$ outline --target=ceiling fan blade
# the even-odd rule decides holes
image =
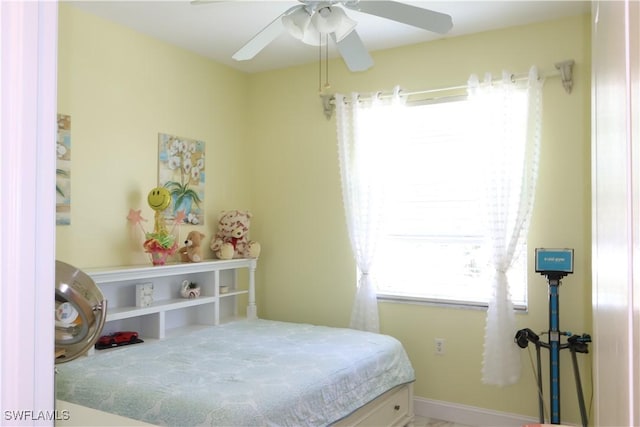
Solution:
[[[392,20],[419,28],[438,33],[443,34],[449,31],[453,25],[452,19],[450,15],[398,2],[378,0],[372,1],[363,0],[355,2],[345,2],[344,6],[350,9],[373,15]]]
[[[336,44],[339,52],[350,71],[364,71],[373,66],[373,61],[359,36],[355,30],[353,30],[345,37],[337,43],[335,33],[331,33],[332,38]]]
[[[250,60],[282,33],[284,29],[282,22],[282,17],[292,12],[297,9],[305,7],[302,5],[297,5],[290,8],[280,15],[274,20],[259,32],[233,55],[232,58],[237,61]]]

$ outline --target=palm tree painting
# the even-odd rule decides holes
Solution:
[[[159,185],[168,189],[171,195],[172,201],[170,206],[165,212],[165,219],[173,222],[177,218],[185,218],[180,221],[186,224],[204,224],[204,215],[203,211],[205,180],[205,143],[201,141],[159,133]],[[185,215],[177,215],[182,211]]]
[[[71,155],[70,124],[71,120],[70,116],[58,114],[57,119],[56,161],[56,225],[70,225],[71,191],[70,181],[71,177]]]

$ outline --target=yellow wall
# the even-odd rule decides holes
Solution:
[[[317,91],[317,63],[249,76],[63,5],[60,15],[59,112],[72,115],[72,225],[57,227],[57,258],[81,267],[139,263],[147,260],[129,231],[126,217],[129,207],[140,209],[151,220],[152,214],[146,203],[146,193],[157,183],[157,132],[163,132],[207,141],[206,226],[200,227],[209,237],[215,230],[215,216],[220,209],[249,208],[254,214],[251,237],[263,245],[257,279],[259,315],[264,318],[347,326],[354,293],[355,269],[345,228],[337,160],[335,119],[325,119]],[[589,145],[590,29],[588,16],[422,44],[374,53],[375,67],[364,73],[348,73],[341,60],[331,61],[330,74],[334,92],[390,90],[396,85],[411,90],[464,84],[470,73],[499,72],[505,67],[520,73],[536,63],[544,72],[554,71],[553,63],[570,58],[576,60],[574,93],[567,95],[556,77],[545,82],[543,132],[539,187],[528,247],[573,247],[576,251],[576,273],[566,279],[560,290],[562,330],[590,332],[590,195]],[[503,389],[481,385],[480,374],[485,311],[404,304],[380,303],[382,331],[402,340],[417,371],[416,396],[526,415],[537,416],[536,396],[527,355],[523,350],[523,376],[517,385]],[[518,315],[519,326],[541,331],[547,327],[547,287],[544,278],[531,273],[528,314]],[[563,421],[580,421],[568,354],[562,354],[562,385]],[[433,355],[433,338],[446,338],[447,355]],[[583,381],[590,396],[588,375]]]
[[[250,76],[251,97],[250,114],[254,122],[249,137],[252,148],[254,230],[264,246],[258,273],[260,313],[263,317],[344,326],[348,324],[354,292],[355,268],[348,241],[342,207],[337,155],[335,119],[325,120],[317,90],[317,63]],[[554,63],[567,59],[576,60],[574,93],[566,94],[558,77],[547,79],[544,91],[544,119],[539,184],[529,240],[530,261],[535,247],[575,247],[576,273],[565,279],[560,291],[562,329],[578,332],[590,332],[590,173],[589,169],[590,27],[588,16],[554,22],[437,41],[373,53],[375,67],[364,73],[348,73],[340,59],[330,63],[330,81],[334,92],[391,90],[396,84],[408,91],[462,85],[471,73],[500,73],[503,67],[515,72],[526,72],[533,63],[546,73],[555,72]],[[522,351],[523,371],[519,384],[501,389],[482,385],[480,374],[485,311],[455,309],[380,302],[382,332],[401,338],[417,371],[416,396],[528,415],[537,416],[536,393],[527,352]],[[547,286],[544,277],[530,273],[529,314],[517,315],[519,326],[541,331],[548,327]],[[580,422],[569,354],[562,354],[562,420]],[[435,337],[446,339],[447,355],[434,356]],[[583,366],[583,376],[588,372],[588,366]],[[589,389],[588,377],[583,380]]]
[[[71,226],[57,226],[57,258],[80,267],[89,267],[146,263],[149,257],[141,251],[142,233],[132,233],[126,219],[129,208],[142,209],[146,231],[153,230],[153,212],[147,204],[147,194],[157,184],[158,132],[206,141],[206,174],[205,225],[196,227],[210,237],[215,231],[218,212],[223,209],[249,208],[250,190],[247,162],[248,150],[246,132],[247,76],[227,67],[87,14],[61,3],[59,25],[58,112],[71,116],[72,177],[71,184]],[[185,237],[190,228],[185,226],[179,233]]]

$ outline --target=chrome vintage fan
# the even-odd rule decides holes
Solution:
[[[75,267],[60,261],[56,261],[55,282],[55,350],[56,356],[55,363],[67,362],[87,352],[95,343],[101,334],[106,318],[106,311],[107,303],[100,289],[88,275]]]
[[[326,38],[322,35],[329,35],[336,44],[340,54],[351,71],[363,71],[373,66],[373,61],[355,30],[356,22],[348,18],[343,8],[377,16],[429,31],[444,34],[452,28],[452,17],[446,14],[394,1],[372,0],[331,0],[327,1],[307,0],[298,0],[301,4],[289,8],[258,33],[233,55],[233,59],[240,61],[251,59],[269,44],[285,30],[303,42],[317,46],[326,43]],[[194,4],[211,2],[211,0],[193,0]]]

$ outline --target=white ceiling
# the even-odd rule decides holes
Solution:
[[[317,61],[318,48],[306,45],[284,33],[251,60],[238,62],[231,58],[236,50],[288,8],[299,3],[295,1],[276,0],[250,1],[243,0],[216,2],[194,5],[189,0],[171,1],[74,1],[70,3],[75,7],[143,33],[210,58],[239,70],[251,73],[287,67]],[[382,18],[346,9],[347,15],[358,22],[356,29],[367,49],[373,51],[428,41],[444,37],[452,37],[500,28],[549,20],[590,12],[590,2],[570,0],[535,1],[514,0],[510,1],[404,1],[410,4],[452,15],[454,25],[452,30],[444,36],[432,33]],[[331,45],[330,56],[337,57],[337,51]]]

